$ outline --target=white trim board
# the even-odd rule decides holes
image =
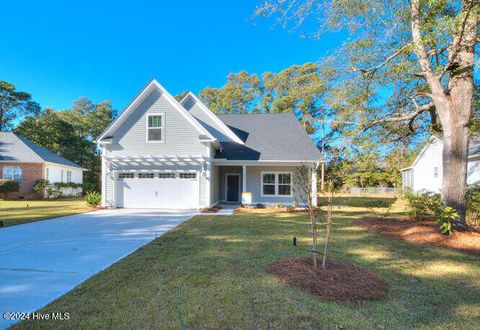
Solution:
[[[165,131],[166,129],[166,113],[162,112],[160,113],[147,113],[146,116],[146,122],[145,126],[146,132],[146,138],[145,136],[146,143],[165,143],[165,139],[166,135]],[[149,118],[154,116],[160,116],[161,118],[161,126],[159,127],[161,130],[161,140],[149,140],[148,135],[149,137],[149,129],[155,129],[154,127],[150,128],[149,125]]]

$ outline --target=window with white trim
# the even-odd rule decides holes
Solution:
[[[118,178],[121,179],[133,179],[134,177],[134,173],[119,173]]]
[[[153,179],[154,177],[154,173],[139,173],[138,176],[139,179]]]
[[[49,178],[49,169],[47,166],[46,171],[46,179],[48,182]]]
[[[192,172],[191,173],[189,172],[182,172],[184,173],[179,173],[179,178],[182,179],[196,179],[196,173]]]
[[[69,170],[68,169],[66,174],[67,180],[67,182],[71,182],[72,180],[72,172]]]
[[[162,173],[159,173],[159,178],[162,179],[174,179],[175,177],[175,173],[171,172],[166,172]]]
[[[147,142],[163,142],[164,140],[164,114],[149,114],[151,115],[147,115]]]
[[[64,171],[62,168],[61,173],[61,177],[60,182],[64,182]]]
[[[275,173],[263,173],[262,176],[262,191],[263,195],[275,195],[276,193],[276,177]]]
[[[23,175],[22,168],[18,166],[7,166],[3,167],[3,179],[12,180],[13,180],[17,181],[19,185],[21,185],[23,181]]]
[[[261,186],[262,196],[292,196],[292,176],[291,172],[262,172],[262,177]]]
[[[438,178],[439,173],[439,169],[438,167],[434,167],[433,170],[433,176],[434,178]]]
[[[291,194],[291,174],[289,173],[279,173],[278,176],[278,195],[285,196],[290,196]]]

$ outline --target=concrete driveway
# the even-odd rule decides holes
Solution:
[[[119,209],[115,210],[104,210],[31,223],[0,229],[0,328],[4,328],[15,322],[5,320],[2,316],[5,312],[32,312],[42,307],[70,290],[85,280],[159,236],[196,214],[196,211],[173,211]]]

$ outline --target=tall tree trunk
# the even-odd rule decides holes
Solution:
[[[479,11],[478,0],[463,0],[460,16],[461,23],[453,35],[453,39],[448,51],[448,62],[443,73],[439,74],[433,70],[421,34],[420,4],[423,0],[412,0],[411,4],[412,18],[412,37],[414,44],[414,49],[421,67],[423,75],[430,87],[431,91],[429,95],[434,104],[442,125],[444,136],[442,199],[446,205],[455,208],[460,216],[456,223],[456,228],[463,228],[466,223],[466,197],[467,179],[468,147],[470,134],[469,125],[472,104],[474,84],[473,80],[475,47],[477,42]],[[443,74],[449,74],[450,77],[447,90],[442,83]]]
[[[447,111],[440,115],[444,133],[443,166],[444,172],[443,176],[442,199],[446,205],[455,208],[460,216],[456,223],[457,229],[465,228],[466,224],[466,199],[467,181],[468,149],[470,134],[470,120],[474,88],[474,74],[475,48],[477,41],[479,10],[477,0],[469,0],[462,2],[462,13],[465,17],[463,27],[454,36],[451,49],[449,51],[448,69],[450,73],[450,80],[448,86],[449,94],[447,94]]]
[[[458,125],[450,129],[444,129],[443,164],[442,200],[446,205],[455,208],[459,216],[455,225],[457,229],[465,228],[466,222],[466,200],[467,178],[468,145],[469,141],[469,130],[467,126]]]

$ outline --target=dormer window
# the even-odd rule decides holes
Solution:
[[[147,142],[160,142],[160,143],[164,142],[164,138],[165,122],[165,118],[164,114],[151,114],[147,115]]]

